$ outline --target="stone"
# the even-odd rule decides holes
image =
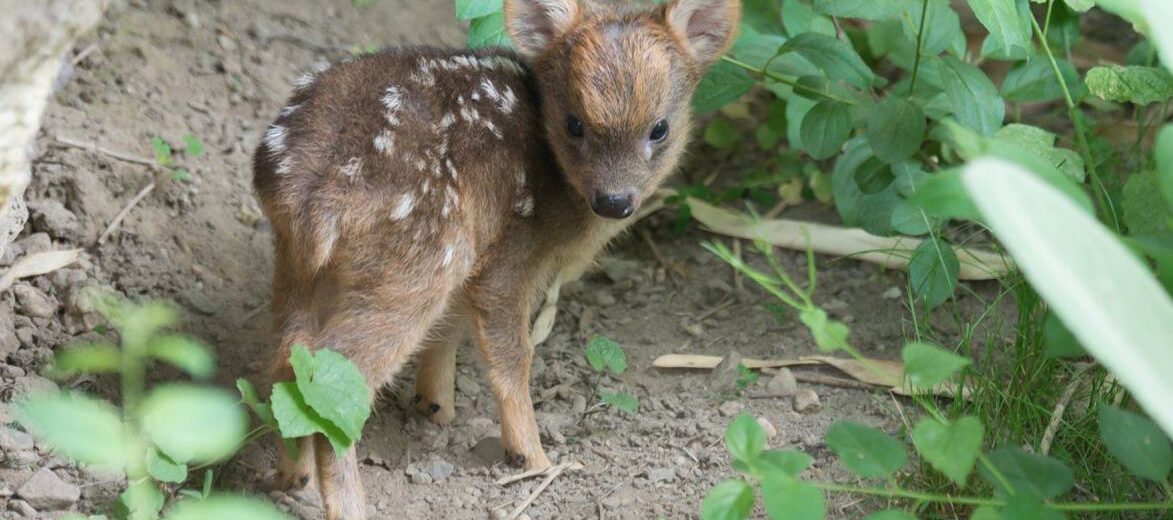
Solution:
[[[669,482],[673,482],[677,476],[674,468],[669,467],[667,468],[660,468],[652,469],[647,472],[647,477],[652,483]]]
[[[741,375],[738,367],[743,364],[743,357],[736,351],[729,351],[719,365],[713,371],[710,375],[710,388],[721,394],[732,394],[736,389],[736,384]]]
[[[899,287],[893,286],[886,290],[881,296],[886,299],[893,300],[901,299],[903,296],[903,290]]]
[[[457,376],[455,384],[458,391],[463,395],[471,397],[479,394],[481,390],[479,383],[471,376],[467,374],[461,374]]]
[[[59,201],[51,199],[43,199],[28,202],[33,228],[39,231],[45,232],[54,237],[65,239],[76,239],[79,227],[78,218]]]
[[[426,471],[433,481],[441,481],[445,480],[451,476],[455,470],[455,466],[447,461],[437,457],[430,460],[426,467]]]
[[[492,465],[504,459],[505,457],[505,450],[501,441],[500,437],[486,437],[479,440],[472,450],[472,454],[476,457],[477,460],[486,465]]]
[[[63,480],[52,471],[47,468],[43,468],[17,490],[17,495],[26,501],[30,505],[39,510],[58,510],[68,508],[80,498],[80,488]]]
[[[28,217],[28,210],[23,200],[23,196],[18,195],[11,198],[6,205],[7,207],[0,207],[0,257],[3,257],[8,247],[23,229]]]
[[[802,413],[813,413],[821,410],[821,402],[817,393],[808,388],[799,390],[794,397],[793,409],[797,412]]]
[[[775,438],[778,434],[777,428],[773,425],[771,421],[763,417],[757,417],[756,419],[757,423],[761,426],[764,431],[766,435],[767,439],[771,439]]]
[[[7,427],[0,427],[0,449],[10,452],[26,451],[34,449],[34,439],[27,433]]]
[[[779,369],[766,385],[766,395],[773,397],[789,397],[795,395],[798,391],[798,385],[795,377],[791,371],[784,367]]]
[[[37,518],[39,514],[37,510],[30,505],[30,504],[23,500],[15,499],[17,500],[11,500],[8,505],[8,509],[26,518],[32,519]]]
[[[423,470],[417,465],[417,464],[413,463],[407,466],[404,471],[409,480],[412,484],[423,485],[431,484],[433,481],[430,474]]]
[[[726,401],[719,406],[718,410],[721,416],[726,417],[732,417],[740,413],[744,408],[744,404],[739,401]]]
[[[16,310],[23,315],[35,318],[51,318],[56,314],[57,306],[57,302],[50,297],[34,287],[27,284],[18,284],[13,287],[13,292],[16,298],[18,304]]]
[[[13,385],[13,391],[12,396],[14,400],[23,397],[42,393],[57,392],[58,388],[57,384],[50,380],[34,374],[30,374],[16,380]]]
[[[15,333],[15,325],[14,321],[13,310],[5,306],[0,306],[0,361],[7,359],[9,355],[17,351],[20,346],[20,342]]]

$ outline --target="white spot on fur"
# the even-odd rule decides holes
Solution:
[[[294,162],[292,157],[286,155],[279,163],[276,172],[279,175],[286,175],[292,172],[293,164]]]
[[[403,99],[403,94],[396,86],[389,86],[386,89],[381,101],[390,112],[395,112],[399,110],[402,105]]]
[[[447,267],[451,264],[455,254],[455,249],[454,245],[450,244],[445,247],[442,263],[442,267]]]
[[[494,137],[500,140],[504,138],[502,133],[491,120],[486,119],[483,123],[487,129],[491,132]]]
[[[358,157],[353,157],[348,160],[347,164],[340,169],[341,173],[352,182],[354,182],[363,176],[363,163],[362,159]]]
[[[448,174],[452,180],[456,180],[457,176],[457,171],[453,163],[450,159],[445,159],[445,164],[446,170]]]
[[[280,110],[279,115],[280,118],[284,118],[288,117],[294,113],[301,108],[302,104],[295,104],[283,108]]]
[[[312,70],[316,74],[321,74],[329,70],[332,66],[329,61],[324,59],[319,59],[314,65]]]
[[[504,114],[510,114],[513,110],[517,102],[517,98],[512,89],[508,86],[506,86],[499,102],[498,107]]]
[[[427,165],[426,161],[422,158],[415,158],[414,165],[418,171],[422,172],[427,169]]]
[[[522,217],[529,217],[533,215],[534,209],[534,199],[532,195],[526,194],[523,198],[516,203],[514,207],[516,214]]]
[[[375,149],[381,153],[388,154],[393,153],[395,144],[394,136],[389,129],[383,129],[381,133],[374,138],[373,144]]]
[[[479,59],[482,66],[491,70],[499,70],[520,75],[525,73],[524,67],[514,60],[501,56],[492,56]]]
[[[448,217],[451,212],[459,207],[459,195],[451,184],[445,186],[445,201],[442,210],[442,217]]]
[[[271,154],[278,155],[284,153],[287,148],[286,142],[288,131],[286,127],[279,125],[271,125],[268,129],[264,137],[264,144]]]
[[[501,95],[496,86],[489,78],[482,78],[480,85],[480,90],[483,91],[489,100],[496,101],[500,99]]]
[[[391,216],[391,220],[400,221],[406,218],[410,215],[414,208],[415,199],[413,194],[409,193],[404,193],[399,199],[392,211]]]
[[[430,179],[425,178],[421,185],[420,190],[423,195],[426,195],[430,193]]]
[[[301,90],[307,88],[313,84],[317,80],[316,75],[311,72],[305,72],[298,77],[294,82],[295,89]]]
[[[439,123],[441,129],[447,129],[451,127],[455,122],[455,115],[450,112],[445,114],[442,118]]]

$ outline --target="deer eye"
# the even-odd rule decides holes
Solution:
[[[584,126],[581,120],[574,116],[571,115],[567,117],[567,131],[572,137],[581,138],[584,136],[585,132]]]
[[[669,123],[665,120],[661,120],[654,125],[649,138],[652,141],[659,142],[664,140],[667,136],[669,132]]]

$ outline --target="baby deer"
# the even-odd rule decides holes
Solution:
[[[730,47],[741,10],[739,0],[675,0],[665,5],[641,8],[590,5],[579,0],[506,0],[506,23],[518,54],[505,49],[462,50],[398,48],[303,75],[288,105],[267,131],[255,157],[255,189],[275,232],[276,262],[272,304],[279,341],[272,378],[292,379],[288,360],[293,344],[339,350],[361,369],[372,391],[387,385],[416,351],[421,353],[416,387],[419,409],[439,424],[453,420],[456,348],[471,335],[498,403],[503,441],[511,462],[533,470],[550,464],[541,446],[529,389],[531,359],[530,320],[536,298],[555,277],[575,278],[677,166],[691,129],[690,99],[705,69]],[[297,461],[284,456],[279,473],[284,484],[300,488],[316,478],[329,519],[360,519],[368,516],[354,448],[338,457],[324,438],[303,439]]]

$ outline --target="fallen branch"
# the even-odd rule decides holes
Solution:
[[[80,257],[81,249],[70,249],[72,250],[49,251],[28,255],[15,262],[0,278],[0,292],[4,291],[19,279],[47,274],[67,266],[77,261]]]
[[[67,137],[57,136],[52,144],[62,148],[72,148],[79,149],[108,156],[114,159],[130,163],[142,165],[154,168],[158,163],[153,159],[102,147],[92,142],[87,142]]]
[[[152,181],[135,195],[128,203],[116,216],[97,240],[97,245],[102,245],[115,230],[120,226],[122,222],[132,209],[142,201],[156,186],[156,182]]]
[[[550,467],[545,470],[538,470],[536,473],[532,471],[524,473],[518,476],[529,475],[523,478],[544,474],[548,475],[546,477],[528,497],[528,498],[517,507],[512,512],[507,518],[509,520],[515,520],[545,491],[554,480],[567,470],[578,470],[583,468],[583,465],[575,462],[569,462]]]

